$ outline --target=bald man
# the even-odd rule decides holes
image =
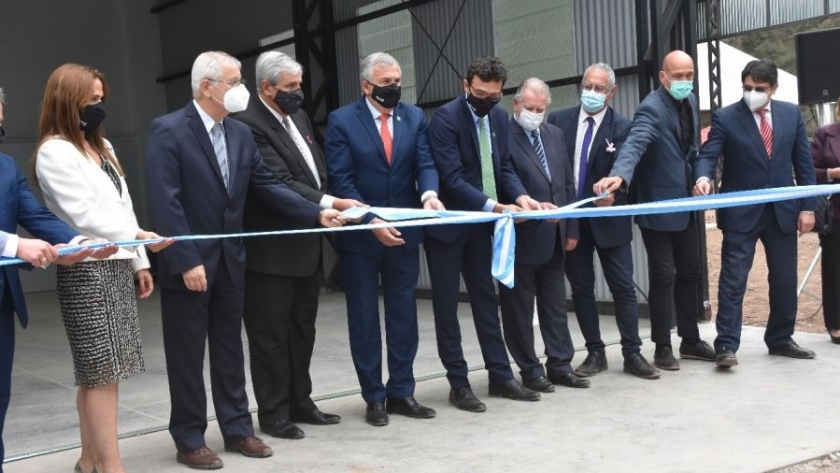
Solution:
[[[630,131],[609,174],[594,185],[595,193],[629,190],[631,203],[641,203],[689,197],[694,183],[689,163],[698,151],[699,140],[697,102],[692,90],[695,71],[693,59],[683,51],[674,51],[665,56],[659,76],[661,86],[642,101],[634,117]],[[675,308],[678,334],[682,339],[679,349],[680,358],[715,361],[715,350],[700,338],[697,322],[703,306],[698,289],[701,282],[699,232],[700,228],[696,213],[682,212],[636,216],[635,221],[640,228],[647,252],[650,284],[648,296],[651,325],[651,339],[655,343],[654,366],[664,370],[678,370],[680,365],[673,352],[670,331]]]

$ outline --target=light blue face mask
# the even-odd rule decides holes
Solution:
[[[668,79],[670,83],[669,92],[672,97],[677,100],[683,100],[687,98],[691,93],[693,89],[693,81],[671,81],[669,77]]]
[[[604,108],[606,98],[605,94],[599,93],[592,90],[583,90],[580,98],[581,106],[586,113],[594,113],[599,111]]]

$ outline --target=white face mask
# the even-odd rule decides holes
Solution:
[[[769,98],[766,92],[757,92],[754,90],[750,91],[744,91],[743,94],[744,101],[751,111],[755,112],[765,106],[768,102]]]
[[[223,105],[226,110],[231,113],[235,113],[240,112],[246,109],[250,98],[250,94],[244,84],[239,84],[239,85],[228,90],[224,93]]]
[[[540,113],[532,112],[521,108],[519,115],[516,116],[517,122],[526,130],[530,132],[538,129],[543,120],[545,113]]]

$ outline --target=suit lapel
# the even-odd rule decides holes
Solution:
[[[394,166],[400,153],[398,153],[399,145],[401,141],[403,132],[403,128],[402,124],[403,114],[402,106],[400,104],[394,109],[392,118],[393,130],[392,153],[392,161],[391,165]]]
[[[772,155],[776,155],[776,150],[779,149],[782,133],[778,133],[777,130],[784,130],[791,129],[786,121],[787,117],[778,106],[778,104],[774,104],[771,106],[772,128],[773,143],[772,146]]]
[[[210,137],[198,112],[195,108],[195,105],[191,102],[187,107],[185,113],[187,117],[189,126],[194,134],[196,139],[204,153],[220,184],[224,187],[224,182],[215,152],[213,149]],[[229,167],[231,167],[230,162],[230,153],[228,153]]]
[[[605,114],[599,127],[593,138],[593,142],[588,157],[588,163],[592,163],[595,158],[606,152],[607,144],[608,142],[612,144],[611,136],[612,132],[612,110],[607,107]],[[593,172],[594,166],[587,164],[587,174],[586,178],[588,183],[589,174]]]
[[[471,136],[476,154],[480,159],[480,146],[476,126],[476,122],[469,108],[469,105],[466,101],[462,93],[461,98],[463,119],[463,123],[468,124],[470,136]]]
[[[297,161],[298,165],[306,176],[312,186],[317,189],[318,184],[310,167],[305,158],[298,148],[290,134],[284,129],[280,134],[291,144],[290,148]],[[316,167],[320,173],[314,151],[312,150],[311,137],[302,123],[302,119],[298,118],[298,114],[294,114],[289,117],[297,129],[313,157]]]
[[[545,170],[536,153],[535,149],[527,132],[517,123],[515,119],[512,119],[509,125],[514,131],[514,139],[516,143],[528,157],[530,161],[536,168],[541,175],[548,180]],[[544,136],[545,127],[541,125],[540,130],[541,136]],[[543,143],[544,150],[548,157],[548,152],[544,138]]]
[[[365,102],[368,99],[364,96],[357,101],[356,111],[360,122],[368,134],[370,138],[376,145],[382,160],[387,166],[387,161],[382,140],[373,117],[368,106]]]
[[[768,162],[766,150],[757,125],[752,113],[743,101],[742,99],[737,106],[737,115],[740,123],[744,130],[751,139],[756,147],[759,151],[759,156],[766,158],[762,160],[766,163]]]
[[[564,163],[560,162],[554,157],[562,154],[560,151],[554,148],[556,140],[552,139],[552,131],[543,124],[540,127],[540,134],[546,157],[547,164],[550,170],[551,178],[546,175],[543,169],[542,164],[538,162],[539,166],[550,185],[553,182],[557,182],[561,189],[565,184],[564,168],[565,169]]]

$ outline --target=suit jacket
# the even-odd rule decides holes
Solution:
[[[63,222],[39,202],[27,185],[27,181],[14,160],[7,155],[0,153],[0,244],[0,252],[5,247],[8,236],[2,233],[15,234],[19,224],[37,238],[47,241],[51,244],[68,243],[79,234]],[[18,266],[1,266],[0,271],[0,298],[7,288],[10,293],[12,304],[21,324],[25,328],[28,324],[28,314],[26,308],[24,295],[18,273]],[[25,265],[19,265],[25,268],[32,268]]]
[[[441,181],[441,199],[449,210],[482,211],[488,197],[483,191],[481,175],[481,162],[478,136],[474,119],[464,95],[462,94],[436,110],[429,126],[429,137],[434,159]],[[491,137],[497,196],[500,202],[514,202],[517,197],[527,194],[512,164],[507,140],[508,134],[508,115],[502,108],[497,106],[493,108],[489,114],[489,130]],[[463,230],[463,225],[428,226],[427,235],[445,242],[455,241]]]
[[[290,116],[310,150],[317,169],[320,187],[304,157],[283,125],[269,110],[258,96],[254,94],[246,111],[231,115],[250,127],[261,156],[276,178],[309,201],[319,204],[327,189],[327,176],[324,155],[321,149],[313,139],[314,133],[309,119],[303,109]],[[313,275],[318,270],[324,236],[316,234],[265,237],[251,237],[245,239],[247,270],[261,273],[294,277],[305,277]],[[299,226],[297,222],[286,215],[277,213],[270,204],[259,198],[255,189],[250,189],[246,201],[244,217],[244,229],[248,232],[254,232],[295,228]]]
[[[840,123],[836,123],[819,128],[815,133],[811,146],[811,153],[812,159],[815,169],[817,182],[821,184],[828,184],[827,173],[827,168],[840,167]],[[840,194],[833,194],[830,198],[834,204],[832,205],[834,219],[840,219]],[[831,184],[840,184],[840,180],[833,180]]]
[[[698,117],[696,97],[692,94],[688,98],[692,113],[693,138],[688,151],[683,153],[680,134],[680,120],[678,104],[664,87],[659,87],[642,101],[634,117],[630,131],[609,176],[620,176],[630,187],[630,201],[640,203],[690,197],[693,183],[690,165],[697,152],[698,134]],[[690,212],[680,212],[652,215],[635,216],[635,221],[640,227],[660,231],[681,231],[688,227]]]
[[[334,111],[329,115],[325,140],[328,173],[333,193],[337,197],[355,199],[372,206],[414,208],[421,208],[420,197],[426,191],[438,191],[438,176],[429,146],[427,127],[422,111],[414,105],[400,103],[393,111],[392,163],[388,164],[379,130],[368,106],[366,97],[362,97],[356,101]],[[370,231],[340,232],[336,237],[339,250],[363,253],[378,252],[383,246]],[[402,228],[401,232],[407,248],[417,247],[424,239],[424,230],[420,228]]]
[[[720,155],[726,156],[722,172],[720,193],[788,186],[794,185],[793,174],[798,185],[810,185],[816,182],[804,120],[797,105],[775,100],[771,104],[773,139],[772,155],[769,159],[754,117],[745,102],[742,100],[714,112],[708,139],[700,151],[695,170],[695,179],[704,176],[711,180]],[[717,210],[718,228],[744,233],[755,227],[761,215],[764,205],[772,205],[782,232],[791,232],[796,230],[800,210],[815,210],[814,199],[781,201],[769,204],[735,207]]]
[[[605,111],[603,119],[594,136],[588,158],[584,188],[584,198],[594,197],[593,185],[599,180],[608,175],[629,132],[632,122],[609,107]],[[588,219],[595,243],[602,248],[613,248],[632,241],[632,218],[628,217],[601,217]],[[563,130],[566,140],[567,154],[573,173],[580,112],[580,105],[551,113],[547,121]],[[627,204],[627,192],[616,192],[613,206]],[[607,142],[612,144],[616,151],[608,152]]]
[[[517,174],[528,195],[540,202],[550,202],[560,207],[575,201],[576,195],[574,181],[563,133],[560,129],[550,124],[540,124],[540,136],[550,172],[550,180],[526,131],[514,119],[510,119],[508,138],[512,163]],[[540,265],[549,261],[555,253],[558,237],[560,250],[565,252],[565,242],[567,238],[578,238],[578,219],[563,219],[556,223],[551,223],[545,220],[526,221],[517,226],[516,264]]]
[[[251,131],[245,124],[233,119],[223,119],[229,163],[229,192],[225,188],[224,183],[210,138],[192,100],[185,108],[158,118],[152,121],[146,156],[147,185],[152,215],[157,231],[165,236],[231,233],[242,232],[245,199],[249,187],[277,212],[286,215],[303,227],[315,226],[320,210],[318,206],[306,200],[275,178],[260,156]],[[163,250],[159,258],[158,280],[164,288],[185,289],[181,273],[203,263],[210,285],[214,281],[217,268],[223,258],[231,278],[238,287],[242,287],[245,267],[245,250],[241,237],[203,240],[181,241]]]

